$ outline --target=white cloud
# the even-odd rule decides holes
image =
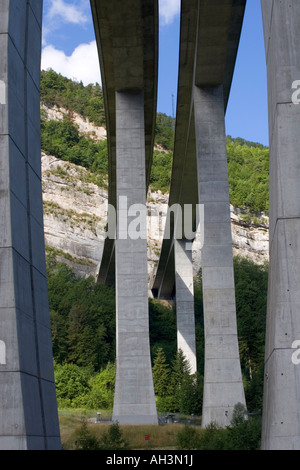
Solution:
[[[49,19],[53,19],[53,18],[57,17],[64,21],[68,23],[79,24],[86,23],[88,20],[87,16],[84,13],[82,9],[79,5],[67,3],[63,0],[52,0],[50,8],[48,12]]]
[[[42,39],[43,46],[48,45],[48,35],[53,37],[57,31],[61,33],[63,32],[65,25],[71,25],[83,28],[89,27],[89,23],[91,22],[91,12],[87,0],[72,0],[72,3],[67,3],[66,0],[44,0],[44,9]],[[49,42],[54,42],[50,40]]]
[[[82,81],[84,85],[97,82],[101,85],[101,79],[99,62],[96,41],[93,41],[87,44],[81,44],[74,49],[73,53],[69,56],[62,50],[56,49],[54,45],[50,44],[47,45],[47,37],[49,33],[53,34],[55,30],[60,29],[63,23],[81,24],[84,25],[90,21],[86,11],[86,0],[73,0],[69,3],[65,0],[46,0],[47,7],[43,27],[43,44],[41,64],[41,68],[44,70],[51,68],[66,77],[78,81]],[[160,24],[164,26],[172,23],[177,15],[180,13],[180,6],[181,0],[159,0],[160,16]]]
[[[159,4],[160,20],[162,26],[172,23],[176,15],[180,14],[180,6],[181,4],[180,0],[159,0]]]
[[[97,83],[101,84],[101,79],[99,61],[96,43],[96,41],[92,41],[91,43],[79,45],[73,52],[71,56],[67,56],[63,51],[57,49],[53,46],[49,45],[43,48],[42,53],[41,68],[44,70],[51,68],[62,75],[76,81],[82,81],[85,86],[91,83]]]

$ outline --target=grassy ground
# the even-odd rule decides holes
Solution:
[[[185,426],[182,424],[166,424],[164,425],[142,425],[138,426],[120,425],[120,429],[122,432],[131,449],[156,450],[162,449],[167,450],[176,450],[176,438],[178,431]],[[62,447],[66,450],[72,450],[76,448],[75,443],[84,419],[97,416],[95,412],[88,413],[80,410],[63,410],[59,412],[59,417]],[[107,431],[111,423],[105,421],[105,413],[103,413],[103,422],[99,423],[87,422],[88,429],[99,439],[102,434]],[[149,440],[145,440],[145,435],[149,435]]]
[[[111,446],[110,442],[119,443],[124,439],[130,450],[176,450],[189,449],[212,450],[260,450],[261,422],[260,417],[252,417],[246,420],[238,421],[227,428],[218,428],[212,425],[203,430],[197,421],[188,420],[188,427],[183,422],[158,425],[148,425],[132,426],[126,425],[112,426],[111,417],[102,412],[102,422],[94,422],[98,412],[89,412],[77,410],[59,411],[60,428],[62,448],[66,450],[76,450],[76,442],[80,443],[81,448],[86,444],[88,449],[99,448],[99,444],[104,443],[102,438],[104,433],[106,440],[103,446]],[[145,436],[149,436],[149,440],[145,440]],[[117,435],[121,430],[121,436]],[[93,447],[93,437],[95,442]]]

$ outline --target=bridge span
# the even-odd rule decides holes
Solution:
[[[182,2],[177,112],[176,117],[175,140],[168,215],[166,225],[168,234],[170,225],[172,236],[164,237],[161,254],[152,290],[153,294],[159,298],[175,298],[177,317],[177,345],[189,360],[192,372],[196,371],[196,348],[193,289],[192,244],[196,228],[197,204],[200,211],[200,228],[202,236],[202,268],[205,338],[205,366],[202,423],[204,427],[213,421],[222,426],[229,425],[235,404],[239,402],[245,405],[245,399],[240,364],[237,335],[229,197],[226,144],[224,118],[230,90],[245,9],[246,1],[210,2],[200,2],[196,1]],[[185,217],[186,211],[193,207],[193,227],[187,227],[190,217]],[[172,210],[181,206],[180,217]]]
[[[106,239],[98,281],[109,283],[116,281],[116,352],[117,368],[113,418],[120,423],[135,424],[157,424],[158,420],[155,401],[150,354],[148,308],[148,285],[146,212],[146,199],[152,160],[156,113],[158,59],[158,4],[156,0],[131,0],[124,2],[116,0],[92,0],[91,3],[99,54],[106,111],[109,158],[109,197],[108,202],[112,211],[116,216],[116,237]],[[141,215],[142,232],[139,239],[132,239],[129,234],[132,217],[128,217],[128,210],[136,205],[142,205],[145,209]]]

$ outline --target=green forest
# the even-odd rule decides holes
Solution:
[[[111,410],[113,403],[115,372],[115,295],[114,288],[95,283],[93,278],[84,279],[76,277],[73,271],[64,264],[57,261],[50,249],[47,255],[47,268],[49,299],[58,404],[59,408],[77,408]],[[94,174],[94,181],[100,186],[105,186],[108,169],[106,141],[99,142],[80,134],[78,127],[72,121],[72,115],[75,111],[99,126],[106,126],[102,90],[98,84],[85,87],[49,70],[41,73],[41,104],[50,107],[57,106],[69,110],[64,121],[48,121],[45,110],[41,111],[41,142],[43,152],[85,167]],[[184,415],[201,415],[204,366],[204,337],[201,271],[195,279],[195,312],[198,372],[192,377],[185,359],[176,347],[176,305],[167,306],[154,299],[149,299],[149,319],[151,355],[158,413],[180,413]],[[268,265],[258,265],[247,259],[235,257],[234,262],[238,332],[241,362],[246,395],[248,412],[260,417],[262,406],[263,372]],[[227,136],[227,143],[230,201],[234,206],[245,209],[252,213],[268,212],[268,169],[269,149],[259,144]],[[152,173],[150,181],[151,189],[168,193],[171,178],[174,135],[174,119],[158,112],[157,117]],[[182,439],[192,439],[187,430]]]
[[[115,295],[114,288],[95,283],[92,278],[85,279],[77,278],[72,270],[63,263],[57,263],[53,255],[47,255],[47,271],[54,360],[57,374],[60,379],[57,384],[58,401],[61,406],[100,408],[110,407],[112,403],[114,381],[113,376],[115,360]],[[176,343],[176,306],[166,306],[155,299],[149,299],[149,318],[151,353],[153,368],[154,383],[160,412],[177,412],[191,414],[201,414],[202,393],[201,389],[204,371],[204,339],[201,274],[195,280],[195,311],[198,375],[196,381],[191,379],[185,360],[177,350]],[[236,285],[237,319],[241,360],[247,399],[248,410],[253,413],[261,410],[263,371],[264,340],[268,265],[258,265],[246,259],[235,257],[234,262]],[[94,387],[102,389],[102,393],[95,393]],[[67,383],[63,382],[62,377],[68,377]],[[181,379],[177,378],[182,373]]]

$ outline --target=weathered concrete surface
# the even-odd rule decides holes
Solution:
[[[300,188],[299,184],[300,168],[299,152],[300,144],[300,106],[292,103],[292,83],[300,78],[300,1],[280,1],[262,0],[262,6],[268,78],[270,152],[270,259],[268,305],[266,332],[265,373],[262,438],[262,449],[271,450],[300,450],[300,415],[299,411],[300,393],[300,368],[294,342],[300,339],[300,319],[299,315],[300,297],[299,285],[300,277],[300,260],[299,251],[300,229]]]
[[[169,206],[178,203],[182,208],[187,204],[204,204],[204,224],[201,225],[202,237],[206,243],[202,250],[202,265],[204,300],[206,343],[204,400],[202,425],[215,421],[221,426],[229,424],[234,406],[238,402],[245,404],[245,400],[240,367],[236,324],[230,217],[224,114],[227,104],[237,52],[246,1],[182,1],[178,96],[173,164]],[[174,247],[177,236],[177,227],[169,215],[170,224],[173,229],[172,235],[169,239],[165,235],[160,260],[152,290],[154,295],[163,298],[173,298],[176,289],[174,271],[176,263],[176,251],[174,260]],[[191,229],[196,229],[196,223]]]
[[[205,349],[205,364],[202,421],[202,427],[214,422],[223,427],[230,424],[234,407],[238,403],[242,403],[245,407],[245,401],[240,362],[237,333],[233,260],[227,162],[225,127],[224,119],[223,90],[221,86],[195,87],[194,94],[196,137],[199,201],[204,207],[204,216],[200,226],[203,234],[202,259],[203,298],[204,314]]]
[[[196,169],[195,144],[193,118],[193,76],[196,42],[198,11],[198,4],[196,0],[182,1],[181,6],[180,40],[179,55],[179,68],[177,102],[175,136],[172,173],[169,198],[169,208],[178,203],[182,208],[186,204],[196,205],[198,201]],[[167,215],[166,226],[170,234],[165,234],[159,261],[152,287],[152,291],[155,297],[168,299],[174,295],[175,289],[174,238],[174,220],[173,213],[170,209]]]
[[[201,225],[203,243],[202,252],[202,267],[205,339],[205,364],[202,421],[202,427],[213,421],[224,427],[230,424],[234,407],[237,403],[246,404],[242,379],[237,334],[232,244],[230,221],[230,211],[226,143],[224,117],[231,85],[245,8],[245,1],[229,1],[200,2],[199,11],[198,43],[194,82],[194,101],[199,203],[204,205],[204,219]]]
[[[156,114],[158,42],[158,6],[156,0],[120,2],[116,0],[92,0],[91,3],[99,54],[106,111],[109,161],[109,204],[117,210],[117,238],[106,240],[98,281],[109,283],[116,281],[117,319],[117,365],[116,386],[113,417],[121,423],[138,424],[157,424],[157,418],[150,357],[148,310],[148,277],[147,260],[146,197],[152,160]],[[143,205],[145,210],[141,218],[141,232],[139,238],[133,239],[129,232],[130,218],[127,210],[134,204]],[[121,198],[125,200],[125,207],[121,207]]]
[[[124,208],[119,202],[117,212],[116,268],[116,308],[117,322],[116,343],[117,347],[116,354],[117,369],[113,415],[113,419],[121,424],[158,424],[151,367],[149,335],[148,300],[147,234],[146,219],[147,215],[146,206],[146,184],[144,130],[144,107],[143,92],[116,92],[116,141],[117,150],[116,154],[117,200],[121,197],[126,199]],[[140,237],[134,240],[135,233],[130,234],[130,228],[137,214],[128,215],[128,208],[135,204],[142,205],[146,209],[139,214],[139,225]]]
[[[177,328],[177,348],[182,351],[190,366],[190,373],[193,374],[197,371],[196,350],[195,322],[194,307],[194,284],[192,258],[192,250],[186,248],[186,240],[174,240],[175,258],[175,268],[176,290],[176,306]]]
[[[196,156],[195,133],[193,99],[194,84],[202,86],[223,84],[224,109],[226,109],[231,85],[245,8],[246,0],[228,0],[224,1],[214,0],[207,0],[199,2],[195,0],[181,0],[181,12],[178,89],[174,151],[169,201],[169,206],[180,204],[182,208],[186,203],[195,206],[198,202],[198,189],[196,163]],[[171,237],[165,237],[152,289],[154,296],[162,298],[170,298],[175,294],[174,257],[174,248],[173,241],[174,227],[170,213],[166,221],[167,227],[171,225]],[[193,229],[197,229],[194,224]]]
[[[60,449],[60,441],[53,370],[51,337],[45,262],[41,178],[39,74],[40,70],[42,1],[33,0],[27,1],[5,0],[0,3],[0,192],[0,338],[1,343],[0,366],[0,450]]]
[[[106,115],[109,163],[109,204],[116,207],[116,120],[115,91],[134,90],[144,90],[144,114],[146,174],[147,187],[149,181],[152,161],[156,115],[158,64],[158,0],[146,0],[142,2],[135,0],[120,3],[120,0],[91,0],[91,4],[96,38],[98,48]],[[115,284],[115,269],[114,240],[106,238],[103,255],[98,277],[99,281],[109,284]]]

